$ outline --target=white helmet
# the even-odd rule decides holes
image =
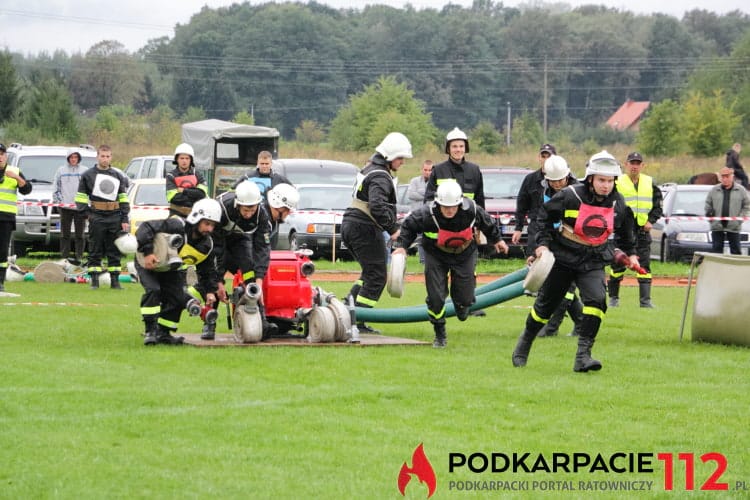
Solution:
[[[465,152],[468,153],[469,151],[469,143],[467,135],[461,130],[457,127],[456,127],[448,133],[446,137],[445,149],[445,153],[449,153],[449,147],[451,142],[455,140],[463,140],[465,143]]]
[[[289,184],[281,183],[268,192],[268,201],[270,206],[274,208],[280,208],[285,207],[291,210],[296,209],[299,199],[299,193],[295,187]]]
[[[379,153],[388,161],[391,161],[398,158],[412,158],[412,147],[410,142],[404,134],[397,132],[391,132],[383,140],[375,149]]]
[[[220,224],[222,210],[218,201],[208,198],[204,198],[197,201],[193,206],[190,213],[186,218],[187,222],[194,225],[198,224],[203,219],[209,220]]]
[[[183,154],[189,155],[193,161],[195,156],[193,147],[189,144],[185,143],[181,143],[175,148],[174,155],[174,163],[176,164],[177,159],[178,155]]]
[[[605,150],[602,151],[593,155],[587,163],[585,175],[587,177],[595,175],[600,175],[612,177],[618,177],[622,174],[619,162],[609,153]]]
[[[136,237],[134,235],[124,231],[121,231],[118,236],[114,241],[115,245],[122,254],[127,255],[135,254],[137,250],[138,244]]]
[[[565,179],[570,173],[570,169],[566,161],[563,157],[557,155],[553,155],[545,160],[544,167],[544,172],[545,178],[549,181],[555,181]]]
[[[435,197],[435,202],[442,206],[456,206],[462,203],[462,188],[455,180],[450,179],[443,182],[438,186]]]
[[[235,205],[252,206],[257,205],[261,202],[262,198],[258,185],[254,182],[246,180],[239,184],[235,190],[236,197],[235,198]]]

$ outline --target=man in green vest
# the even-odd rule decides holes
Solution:
[[[7,259],[11,236],[16,227],[17,201],[17,193],[30,194],[33,185],[28,182],[18,168],[7,165],[7,155],[5,146],[0,143],[0,292],[4,291],[4,285],[8,264]]]
[[[639,286],[640,308],[654,308],[651,299],[651,288],[652,276],[650,270],[650,246],[652,241],[650,232],[653,224],[662,216],[662,193],[651,176],[640,173],[645,166],[641,153],[632,152],[627,156],[625,170],[627,175],[619,177],[617,181],[617,191],[621,193],[627,204],[631,209],[635,218],[634,226],[636,241],[636,251],[640,265],[646,273],[637,275]],[[608,285],[610,307],[619,307],[619,290],[626,268],[613,264],[611,267]]]

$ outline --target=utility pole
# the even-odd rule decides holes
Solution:
[[[511,139],[511,111],[510,102],[508,101],[506,102],[507,108],[507,117],[506,132],[507,130],[506,144],[509,148],[510,147]]]
[[[547,117],[548,97],[548,83],[547,60],[545,55],[544,65],[543,80],[543,131],[545,143],[547,140],[548,121]]]

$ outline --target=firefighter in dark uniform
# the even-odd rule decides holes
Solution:
[[[490,216],[472,200],[463,197],[460,185],[454,181],[444,181],[438,188],[434,201],[410,213],[402,223],[400,235],[394,246],[398,248],[393,252],[406,254],[406,250],[422,232],[425,252],[425,277],[428,313],[435,332],[434,347],[441,348],[448,344],[445,326],[445,301],[449,292],[455,308],[456,315],[460,321],[465,321],[469,314],[469,308],[475,301],[475,291],[476,283],[475,272],[478,250],[474,237],[474,229],[478,227],[487,237],[488,242],[494,246],[497,252],[508,253],[508,247],[501,237],[498,227]],[[450,289],[448,282],[450,274]]]
[[[183,143],[175,148],[173,164],[177,166],[166,175],[165,186],[167,200],[169,204],[170,215],[178,215],[186,218],[195,202],[206,197],[208,190],[203,174],[196,170],[194,162],[194,151],[191,145]]]
[[[544,186],[545,170],[544,165],[547,159],[556,154],[556,148],[551,144],[542,144],[538,156],[540,168],[526,175],[519,189],[516,201],[515,221],[516,226],[511,241],[515,246],[520,243],[523,227],[527,218],[529,222],[527,230],[527,244],[524,250],[527,257],[534,256],[535,238],[537,230],[536,214],[544,199]]]
[[[620,165],[609,153],[603,151],[592,156],[587,164],[585,182],[562,189],[539,209],[536,256],[540,257],[544,252],[551,251],[555,258],[551,271],[541,287],[512,356],[513,365],[517,367],[525,366],[533,342],[538,332],[549,319],[574,281],[578,286],[584,306],[578,341],[578,347],[573,368],[576,373],[600,370],[603,364],[591,357],[591,350],[607,308],[604,267],[613,261],[614,246],[609,237],[614,233],[632,266],[637,266],[633,233],[633,214],[614,185],[616,178],[621,175]]]
[[[398,237],[398,230],[396,204],[397,200],[395,182],[392,172],[397,172],[406,158],[412,158],[412,147],[406,136],[396,131],[388,134],[376,148],[368,163],[358,175],[351,207],[346,210],[343,216],[341,232],[343,241],[360,265],[362,270],[359,278],[350,289],[350,296],[356,306],[370,308],[376,305],[386,284],[387,274],[387,260],[386,245],[383,235],[384,231],[391,235],[391,242]],[[360,332],[369,333],[380,333],[362,322],[356,324]]]
[[[271,227],[270,242],[272,249],[277,247],[279,226],[284,221],[291,211],[296,209],[299,201],[299,193],[295,187],[290,184],[283,183],[278,185],[268,192],[267,196],[263,201],[263,207],[269,217]]]
[[[428,202],[434,199],[438,186],[443,182],[449,179],[455,180],[463,190],[463,196],[473,200],[480,208],[485,208],[485,203],[483,183],[483,179],[479,165],[466,160],[465,155],[470,149],[467,135],[457,127],[446,135],[445,153],[449,155],[447,160],[434,166],[426,185],[424,201]]]
[[[538,332],[537,337],[550,336],[556,336],[567,311],[575,326],[569,336],[577,336],[579,327],[581,323],[583,305],[577,296],[575,283],[571,285],[562,301],[553,314],[546,325]],[[572,175],[565,159],[557,155],[552,155],[546,159],[544,165],[543,198],[542,203],[549,201],[552,196],[567,186],[578,183],[577,179]],[[536,247],[536,231],[533,231],[533,241],[528,242],[532,253]],[[532,256],[529,261],[534,261]]]
[[[634,226],[636,242],[636,252],[639,258],[640,266],[646,273],[637,275],[639,290],[640,308],[653,308],[651,297],[651,289],[652,277],[650,269],[651,233],[652,226],[663,214],[662,203],[663,197],[660,189],[651,177],[642,173],[642,169],[645,165],[641,153],[633,152],[627,156],[626,163],[627,173],[617,179],[617,190],[622,194],[626,203],[631,209],[635,218]],[[626,268],[613,263],[610,270],[610,278],[608,282],[609,302],[610,307],[619,307],[619,292]]]
[[[236,189],[243,181],[248,180],[256,183],[263,197],[267,198],[269,191],[280,184],[292,184],[286,177],[273,171],[273,158],[271,152],[267,151],[262,151],[258,154],[257,161],[257,165],[255,169],[245,174],[234,184],[233,189]]]
[[[214,242],[218,273],[222,277],[228,272],[234,274],[239,270],[242,275],[242,281],[244,285],[255,281],[261,289],[270,261],[270,236],[271,226],[268,214],[262,205],[262,196],[256,184],[248,181],[244,181],[237,186],[235,191],[227,191],[216,197],[221,207],[221,220],[212,234]],[[264,337],[272,336],[275,329],[266,320],[261,296],[259,308],[263,322]],[[215,335],[215,324],[205,324],[201,339],[212,340]]]
[[[139,279],[145,291],[141,299],[140,308],[146,330],[145,345],[164,344],[173,345],[182,344],[185,338],[171,335],[177,330],[182,310],[187,309],[191,316],[201,314],[200,302],[188,293],[186,279],[186,265],[195,265],[198,278],[196,289],[205,296],[207,306],[216,303],[223,282],[219,277],[216,266],[211,233],[221,219],[221,209],[218,202],[211,198],[197,201],[186,218],[171,216],[166,219],[145,221],[137,228],[138,257],[135,264]],[[155,255],[156,240],[160,236],[171,242],[176,259],[164,261],[164,255]]]
[[[12,234],[16,227],[17,201],[17,193],[28,194],[32,191],[32,183],[27,181],[19,169],[7,165],[6,145],[0,144],[0,293],[5,290],[4,286],[8,265],[8,251]]]
[[[121,289],[119,278],[121,268],[121,254],[114,242],[121,232],[129,230],[129,214],[130,208],[127,195],[128,179],[119,171],[111,167],[112,151],[109,146],[103,145],[97,149],[97,164],[82,174],[75,200],[77,209],[86,213],[89,220],[89,242],[88,271],[91,280],[90,285],[92,289],[99,289],[99,277],[104,271],[109,272],[111,280],[111,289]],[[101,266],[104,256],[108,260],[106,269]]]

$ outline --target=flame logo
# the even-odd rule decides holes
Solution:
[[[400,470],[398,478],[398,487],[400,492],[404,497],[406,487],[412,478],[413,473],[419,481],[427,486],[428,490],[427,498],[429,498],[435,493],[437,482],[435,472],[430,462],[424,452],[422,442],[414,451],[412,457],[412,467],[409,467],[405,461]]]

